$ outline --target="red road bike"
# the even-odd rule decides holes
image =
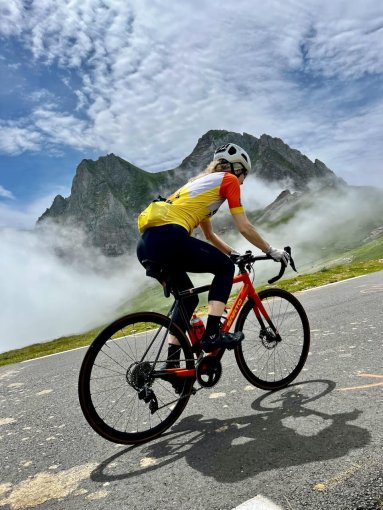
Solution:
[[[163,282],[165,296],[173,295],[175,300],[167,315],[150,311],[133,313],[120,318],[105,328],[90,345],[81,367],[78,387],[80,404],[86,420],[98,434],[110,441],[123,444],[139,444],[156,438],[173,424],[182,413],[190,397],[202,388],[210,388],[217,384],[222,372],[221,362],[225,349],[219,349],[205,356],[186,318],[183,302],[190,296],[208,291],[210,285],[190,289],[180,292],[172,288],[165,271],[148,261],[147,273]],[[243,284],[221,326],[221,331],[229,331],[235,322],[234,331],[243,331],[245,338],[234,351],[238,367],[246,379],[253,385],[264,390],[276,390],[285,387],[295,379],[303,368],[309,351],[310,331],[308,319],[303,307],[296,297],[287,291],[277,288],[268,288],[257,293],[250,278],[254,263],[261,260],[271,260],[266,256],[255,256],[249,251],[236,260],[240,272],[234,277],[233,284]],[[180,368],[163,369],[161,365],[166,361],[169,334],[175,335],[180,345]],[[174,312],[178,307],[185,321],[186,335],[172,320]],[[280,274],[268,281],[272,284],[283,275],[285,267],[282,263]],[[295,269],[292,258],[291,265]]]

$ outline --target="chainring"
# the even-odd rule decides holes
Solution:
[[[222,372],[222,366],[220,360],[214,356],[205,356],[199,362],[197,366],[196,373],[197,380],[199,384],[203,387],[213,387],[219,380],[221,376]]]

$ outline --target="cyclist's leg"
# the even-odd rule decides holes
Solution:
[[[138,247],[137,252],[138,257],[141,262],[145,258],[151,259],[176,272],[182,272],[209,273],[214,274],[212,285],[208,297],[209,305],[206,337],[213,337],[217,340],[223,340],[218,338],[220,318],[230,294],[235,266],[228,256],[210,244],[190,236],[184,228],[177,225],[167,225],[167,226],[151,228],[144,233]],[[235,338],[233,334],[226,334],[228,342],[228,347],[231,341],[236,343],[243,339]]]
[[[184,310],[177,309],[173,316],[173,320],[180,328],[184,333],[186,331],[192,315],[199,302],[198,296],[195,295],[183,300],[182,305]],[[168,349],[167,360],[162,367],[162,369],[177,368],[179,367],[181,351],[180,347],[180,343],[178,339],[175,335],[169,334],[168,341]],[[185,271],[179,271],[170,273],[171,282],[172,286],[176,288],[180,291],[186,290],[192,288],[193,284],[189,277]]]
[[[197,295],[193,295],[182,300],[182,305],[183,309],[177,309],[173,317],[174,322],[178,325],[183,332],[186,332],[189,323],[193,313],[199,303],[199,299]],[[178,291],[183,291],[193,287],[193,283],[187,273],[183,269],[178,271],[173,271],[170,273],[171,283]],[[178,346],[178,341],[175,336],[173,342],[173,337],[169,337],[169,343],[174,343]]]
[[[214,275],[210,291],[209,290],[208,301],[212,302],[216,301],[225,304],[230,294],[235,268],[234,264],[229,257],[212,245],[206,242],[190,236],[184,240],[183,245],[179,247],[182,253],[182,267],[185,271],[193,273],[210,273]]]
[[[234,273],[234,265],[228,257],[215,247],[206,242],[190,236],[186,229],[177,225],[167,225],[165,226],[151,228],[144,232],[137,246],[137,256],[141,263],[145,259],[149,259],[157,262],[172,272],[178,272],[212,273],[214,277],[209,295],[209,300],[225,301],[229,296],[232,284],[232,280]]]
[[[162,227],[158,227],[150,229],[143,235],[138,244],[137,249],[137,256],[141,263],[146,259],[153,260],[168,270],[171,279],[172,285],[180,291],[193,287],[193,284],[183,267],[183,260],[185,251],[182,248],[184,244],[184,238],[188,239],[189,235],[184,228],[174,225],[169,225]],[[192,296],[183,301],[184,315],[179,309],[173,318],[175,323],[185,332],[188,324],[193,313],[199,302],[198,296]],[[180,345],[177,339],[174,335],[169,335],[169,352],[168,359],[174,360],[179,354],[179,349],[173,347]]]
[[[208,317],[205,332],[202,341],[202,347],[207,353],[220,347],[234,348],[243,340],[244,336],[242,332],[232,333],[220,333],[220,321],[225,307],[231,291],[235,267],[229,257],[213,246],[203,241],[190,237],[186,245],[186,251],[183,261],[186,271],[203,273],[207,272],[215,275],[208,296]]]

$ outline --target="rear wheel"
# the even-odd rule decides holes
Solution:
[[[180,344],[180,368],[194,369],[194,358],[188,341],[182,331],[165,316],[154,312],[142,312],[125,316],[115,321],[100,333],[88,349],[81,367],[78,387],[80,404],[85,417],[93,429],[104,438],[117,443],[128,444],[138,444],[155,438],[171,426],[181,414],[187,403],[195,380],[195,375],[181,378],[174,375],[170,377],[157,377],[156,373],[167,358],[169,332],[176,336]]]
[[[290,293],[281,289],[273,288],[259,292],[259,296],[265,309],[277,331],[276,335],[262,316],[264,325],[260,324],[253,309],[254,303],[251,299],[245,304],[238,318],[235,329],[237,331],[243,331],[245,338],[235,351],[236,360],[242,373],[249,382],[255,386],[265,390],[274,390],[282,388],[289,384],[298,376],[304,365],[309,351],[310,341],[310,330],[307,316],[301,303]]]

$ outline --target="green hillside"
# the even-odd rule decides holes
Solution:
[[[310,271],[299,274],[293,278],[286,278],[273,285],[293,292],[297,292],[302,290],[343,280],[349,278],[383,270],[383,236],[366,244],[343,253],[341,257],[334,259],[329,258],[317,263],[316,267]],[[48,342],[34,344],[34,345],[0,354],[0,366],[27,360],[89,345],[103,326],[82,334],[64,337]],[[135,311],[147,309],[166,312],[170,306],[172,299],[165,299],[160,286],[148,280],[148,285],[144,291],[132,301],[126,303],[117,311],[116,316]],[[206,310],[204,302],[200,302],[199,314],[205,314]],[[257,287],[258,291],[267,285],[261,285]]]

